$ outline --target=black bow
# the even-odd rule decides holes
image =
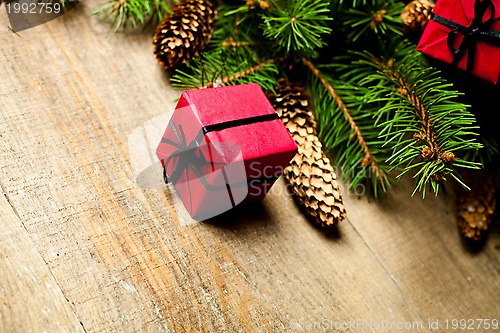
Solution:
[[[214,186],[207,183],[202,171],[203,167],[211,166],[211,171],[215,170],[217,164],[222,165],[225,164],[206,160],[201,149],[200,144],[204,138],[205,134],[214,131],[218,131],[229,128],[279,119],[279,116],[274,113],[223,122],[202,127],[198,135],[188,145],[182,125],[178,124],[178,130],[171,120],[169,124],[176,139],[177,143],[167,138],[163,137],[161,141],[177,148],[168,158],[164,163],[163,172],[164,179],[166,183],[170,182],[175,184],[180,178],[182,174],[190,169],[194,172],[197,177],[207,189],[215,191],[227,188],[228,184],[224,186]],[[177,162],[170,176],[167,175],[166,170],[167,166],[177,157]],[[266,181],[272,179],[276,179],[276,177],[265,177],[257,179],[259,181]]]
[[[472,71],[474,64],[477,44],[480,40],[500,47],[500,31],[491,30],[492,24],[499,18],[495,19],[495,7],[491,0],[476,0],[474,4],[474,17],[471,23],[468,27],[457,23],[440,16],[433,13],[431,19],[452,29],[448,34],[447,43],[449,48],[453,54],[452,66],[457,67],[460,61],[467,51],[468,52],[466,71]],[[463,38],[458,48],[454,48],[455,41],[458,35],[462,35]],[[490,13],[489,18],[483,21],[488,9]]]
[[[217,189],[207,183],[203,175],[202,168],[207,166],[209,163],[212,167],[216,164],[223,164],[221,163],[208,162],[205,158],[200,147],[200,142],[203,138],[204,133],[202,130],[199,135],[188,144],[181,124],[179,124],[177,129],[172,121],[169,124],[177,140],[177,143],[171,140],[163,137],[161,141],[177,148],[164,163],[163,176],[166,183],[175,183],[179,180],[183,173],[188,171],[189,167],[191,169],[204,185],[208,188]],[[170,177],[166,174],[166,168],[176,157],[178,160]]]

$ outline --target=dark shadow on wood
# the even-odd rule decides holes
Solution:
[[[202,223],[228,231],[237,232],[254,229],[268,228],[269,227],[276,224],[274,220],[270,215],[264,203],[262,202],[249,202],[237,206],[230,210],[209,219],[203,221]]]
[[[472,254],[478,254],[482,252],[486,245],[489,238],[489,233],[490,235],[489,231],[482,239],[477,241],[461,236],[461,243],[465,250]]]

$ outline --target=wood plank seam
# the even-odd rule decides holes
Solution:
[[[393,274],[389,271],[387,266],[380,260],[379,256],[373,249],[356,227],[350,220],[347,216],[346,220],[352,227],[355,232],[366,246],[366,247],[372,254],[375,259],[380,265],[385,272],[386,272],[390,279],[398,289],[399,291],[407,301],[410,306],[415,312],[418,316],[418,318],[421,322],[425,322],[423,318],[419,308],[413,302],[408,294],[395,279]]]
[[[3,194],[9,206],[10,206],[14,213],[21,222],[22,226],[23,226],[24,230],[28,231],[25,226],[21,219],[19,214],[17,210],[14,206],[9,197],[1,181],[0,182],[0,190]]]

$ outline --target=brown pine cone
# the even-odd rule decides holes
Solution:
[[[464,173],[464,182],[472,189],[468,191],[460,189],[457,193],[457,217],[459,230],[461,235],[464,239],[477,242],[486,239],[492,221],[492,217],[496,207],[496,188],[493,173],[488,170],[469,170]]]
[[[214,26],[214,20],[217,14],[217,10],[218,1],[214,0],[181,0],[172,10],[172,14],[165,17],[160,23],[157,28],[153,39],[154,53],[158,62],[166,69],[171,71],[195,57],[199,56],[213,34]]]
[[[413,0],[406,5],[401,15],[402,20],[407,33],[408,34],[421,35],[430,19],[434,7],[434,3],[428,0]]]
[[[269,8],[271,5],[271,3],[267,1],[260,0],[254,1],[256,0],[247,0],[246,2],[246,6],[250,8],[255,8],[256,6],[256,2],[257,2],[260,9],[265,10],[269,9]]]
[[[345,218],[346,214],[337,180],[337,176],[328,158],[323,152],[321,143],[317,136],[315,118],[312,112],[308,107],[309,99],[304,89],[281,78],[275,94],[269,94],[268,97],[298,146],[298,152],[284,171],[284,176],[287,182],[291,185],[291,189],[300,205],[304,207],[306,211],[320,227],[333,227]]]

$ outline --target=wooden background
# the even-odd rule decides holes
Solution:
[[[326,235],[307,221],[287,194],[283,180],[279,180],[263,203],[233,211],[208,223],[192,223],[174,202],[179,202],[171,188],[147,183],[137,174],[152,163],[149,147],[154,146],[179,93],[170,88],[166,75],[156,63],[152,53],[151,32],[111,33],[109,24],[89,14],[101,5],[96,1],[84,1],[64,17],[16,34],[11,31],[5,10],[0,10],[0,332],[224,332],[383,331],[363,328],[334,330],[335,322],[365,320],[374,323],[406,323],[413,330],[389,330],[410,332],[453,331],[444,329],[444,319],[500,318],[500,250],[495,249],[499,239],[491,238],[480,253],[470,253],[462,246],[456,227],[453,201],[447,204],[442,198],[409,198],[411,186],[404,182],[391,198],[377,204],[343,191],[349,218],[340,225],[338,235]],[[155,180],[158,170],[154,165],[142,173]],[[428,322],[439,319],[440,329],[429,328]]]

